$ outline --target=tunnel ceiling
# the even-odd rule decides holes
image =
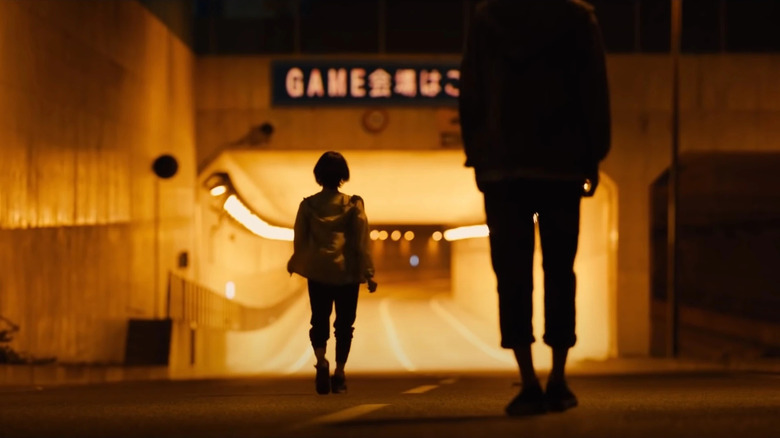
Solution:
[[[348,151],[342,151],[350,167],[351,180],[342,187],[344,193],[361,195],[365,200],[369,222],[375,224],[462,225],[484,223],[484,216],[482,196],[475,186],[473,172],[463,166],[464,158],[462,151]],[[289,226],[293,224],[298,205],[303,198],[320,190],[313,177],[313,168],[322,151],[232,151],[223,155],[233,166],[232,175],[237,190],[260,215],[280,225]]]

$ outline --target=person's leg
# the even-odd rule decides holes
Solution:
[[[331,287],[327,285],[309,279],[308,284],[311,311],[311,315],[309,335],[317,362],[315,366],[317,371],[316,380],[316,391],[321,394],[326,394],[330,392],[329,381],[329,363],[325,357],[327,342],[329,338],[330,324],[330,316],[332,312],[333,304],[333,297]]]
[[[576,405],[576,399],[567,387],[565,375],[565,368],[569,349],[576,343],[575,322],[575,306],[576,278],[573,267],[578,245],[580,211],[581,189],[577,183],[560,182],[551,182],[543,192],[547,197],[542,203],[539,216],[539,225],[543,258],[545,293],[545,329],[544,340],[553,350],[553,364],[548,383],[548,398],[553,397],[556,401],[550,407],[554,410],[564,410]]]
[[[344,369],[350,352],[354,328],[359,291],[359,285],[358,283],[340,286],[334,295],[335,299],[336,317],[334,324],[336,343],[336,368],[331,380],[331,390],[335,393],[346,392],[346,381]]]
[[[546,409],[542,390],[535,372],[531,352],[531,345],[534,341],[532,325],[532,313],[534,230],[533,216],[534,210],[530,202],[532,196],[527,183],[522,181],[517,182],[489,184],[484,187],[485,207],[490,236],[491,260],[497,278],[499,301],[499,317],[502,347],[511,348],[514,352],[518,365],[522,382],[522,390],[506,407],[506,413],[511,416],[533,415],[543,413]]]
[[[358,283],[341,286],[335,296],[335,302],[336,316],[334,324],[336,343],[336,361],[337,363],[336,372],[342,374],[350,352],[354,329],[353,325],[355,321],[358,298],[359,285]]]
[[[499,318],[502,348],[514,349],[524,386],[538,383],[530,354],[530,345],[535,341],[532,326],[532,312],[534,231],[533,210],[525,201],[527,188],[520,182],[508,183],[491,183],[484,186],[484,197],[487,222],[490,232],[489,238],[492,264],[496,276],[499,299]]]

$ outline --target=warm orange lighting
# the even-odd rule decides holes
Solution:
[[[379,231],[378,239],[382,241],[387,240],[388,236],[388,232],[384,230],[380,230],[382,231]]]
[[[391,236],[390,236],[393,241],[397,241],[401,239],[401,232],[398,230],[394,230],[391,234]]]
[[[538,213],[534,213],[533,218],[533,220],[535,224],[538,223],[538,219],[539,215]]]
[[[210,190],[211,197],[212,196],[216,197],[222,195],[226,193],[228,188],[224,185],[219,185],[214,187]]]
[[[415,235],[412,231],[406,231],[404,234],[404,239],[408,241],[410,241],[414,239]]]
[[[441,240],[443,237],[442,233],[440,231],[436,231],[432,234],[431,238],[435,241],[437,242]]]
[[[235,298],[236,291],[235,290],[235,283],[231,281],[226,282],[225,291],[225,297],[231,300]]]
[[[486,237],[489,236],[489,230],[487,225],[476,225],[472,226],[467,226],[446,230],[443,234],[444,239],[448,241],[454,241],[472,238]]]
[[[376,240],[379,238],[380,232],[377,230],[372,230],[369,235],[371,240]]]
[[[241,224],[251,232],[261,237],[273,240],[293,241],[294,237],[294,233],[293,229],[275,226],[269,224],[261,219],[246,206],[239,199],[236,195],[230,195],[223,204],[223,207],[230,216]]]

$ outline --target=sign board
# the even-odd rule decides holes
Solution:
[[[331,60],[281,61],[272,61],[272,105],[277,106],[350,106],[381,105],[455,106],[459,95],[460,64],[443,62],[435,63],[370,60],[362,61],[358,60],[338,61]]]

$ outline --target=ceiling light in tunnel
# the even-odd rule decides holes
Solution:
[[[280,227],[271,225],[261,219],[254,213],[235,195],[231,194],[224,202],[223,207],[230,216],[241,224],[251,232],[261,237],[273,240],[293,241],[294,237],[294,230],[289,228]]]
[[[409,241],[413,240],[415,236],[414,232],[410,231],[406,231],[404,234],[404,239],[408,241]]]
[[[375,240],[379,239],[380,232],[377,230],[372,230],[369,235],[371,240]]]
[[[388,237],[388,232],[384,230],[380,230],[378,236],[379,240],[383,241],[387,239]]]
[[[397,241],[401,239],[401,232],[398,230],[394,230],[391,235],[391,239],[394,241]]]
[[[489,236],[489,230],[487,225],[476,225],[472,226],[467,226],[446,230],[443,234],[444,239],[448,241],[453,241],[474,238],[486,237]]]
[[[435,241],[437,242],[440,241],[443,237],[442,232],[438,231],[436,231],[432,234],[431,238]]]
[[[214,187],[210,190],[210,194],[215,197],[220,196],[226,193],[228,188],[224,185],[219,185]]]

